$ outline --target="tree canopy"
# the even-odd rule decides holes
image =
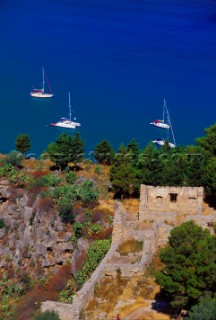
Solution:
[[[205,300],[200,303],[200,304],[192,306],[191,310],[189,311],[188,316],[184,319],[187,320],[215,320],[216,318],[216,299],[212,299],[210,300]]]
[[[112,163],[114,156],[114,151],[110,143],[106,140],[102,140],[101,142],[97,144],[94,150],[94,156],[98,163],[102,164],[106,164],[109,165]]]
[[[200,146],[202,147],[211,154],[211,155],[216,156],[216,123],[214,124],[208,128],[204,129],[205,135],[204,137],[198,138],[196,139],[196,143]]]
[[[202,297],[212,297],[216,292],[216,236],[210,234],[209,230],[203,229],[192,221],[188,221],[180,226],[173,229],[169,238],[168,244],[165,248],[161,250],[160,258],[164,265],[163,269],[156,274],[156,281],[161,287],[161,292],[169,299],[172,307],[178,310],[182,308],[189,308],[193,305],[199,302]]]
[[[84,158],[84,143],[81,138],[79,133],[78,132],[74,135],[76,136],[67,135],[63,133],[57,138],[56,142],[53,142],[47,147],[50,158],[56,165],[63,169],[67,166],[69,162],[74,162],[72,163],[76,164]]]
[[[24,153],[29,150],[30,150],[31,147],[29,135],[27,134],[19,134],[16,139],[16,150],[20,151],[20,152]]]
[[[216,194],[216,158],[214,154],[215,142],[215,124],[209,128],[205,130],[207,136],[196,140],[198,145],[180,146],[174,148],[170,148],[167,142],[161,149],[157,148],[153,143],[149,143],[143,150],[140,150],[137,142],[133,138],[127,146],[121,144],[119,148],[119,152],[112,161],[112,166],[110,172],[110,178],[114,192],[118,195],[127,194],[133,196],[139,193],[139,186],[142,184],[157,186],[187,186],[196,187],[203,186],[207,197],[214,203],[214,198]]]
[[[136,172],[133,166],[133,162],[131,162],[127,156],[128,155],[127,150],[127,149],[122,147],[121,152],[115,156],[112,166],[110,170],[110,180],[112,184],[112,187],[116,197],[135,195],[138,192],[139,188],[139,184],[137,184],[136,173]]]

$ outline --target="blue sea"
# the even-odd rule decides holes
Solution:
[[[195,139],[204,135],[204,129],[216,122],[216,0],[210,0],[62,0],[0,0],[0,106],[1,110],[0,125],[0,153],[7,153],[15,149],[15,141],[18,133],[28,133],[31,141],[31,152],[38,156],[46,150],[47,145],[56,139],[65,129],[51,127],[50,123],[55,122],[68,115],[68,92],[70,91],[72,108],[77,119],[82,125],[79,130],[85,144],[85,151],[87,156],[102,139],[108,140],[116,150],[121,143],[128,144],[134,137],[142,149],[151,141],[162,136],[164,132],[148,124],[155,119],[162,117],[163,101],[165,97],[171,119],[177,145],[195,144]],[[30,89],[41,87],[43,66],[55,96],[51,99],[34,99],[29,94]],[[75,131],[67,130],[66,132],[73,135]]]

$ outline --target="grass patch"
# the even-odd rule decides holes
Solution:
[[[125,256],[129,254],[130,253],[134,253],[142,251],[143,247],[143,241],[139,241],[134,239],[128,239],[119,246],[118,251],[121,254],[119,255]]]

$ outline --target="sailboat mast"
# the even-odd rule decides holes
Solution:
[[[164,124],[165,116],[166,102],[164,98],[164,102],[163,113],[163,122]]]
[[[42,79],[43,92],[44,94],[44,82],[45,84],[44,77],[44,68],[42,68],[42,76],[43,74]]]
[[[70,92],[68,92],[69,98],[69,107],[68,105],[69,109],[69,118],[71,122],[71,109],[70,96]]]
[[[174,144],[175,146],[176,144],[175,138],[174,134],[171,121],[170,115],[168,111],[168,108],[167,110],[168,122],[170,126],[171,131]]]

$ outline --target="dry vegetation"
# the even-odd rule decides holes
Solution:
[[[118,251],[121,254],[119,255],[125,256],[129,254],[130,253],[134,253],[142,251],[143,247],[143,241],[139,241],[134,239],[128,239],[119,246]]]
[[[107,276],[102,282],[95,287],[94,296],[84,311],[83,316],[87,315],[89,320],[99,319],[101,315],[106,320],[112,320],[118,312],[123,320],[167,320],[171,319],[169,313],[161,312],[152,309],[152,305],[155,301],[155,298],[159,292],[159,287],[154,280],[154,275],[155,271],[163,267],[157,254],[151,264],[142,278],[135,276],[129,279],[126,279],[121,276],[120,270],[116,270],[116,276],[115,278]]]

